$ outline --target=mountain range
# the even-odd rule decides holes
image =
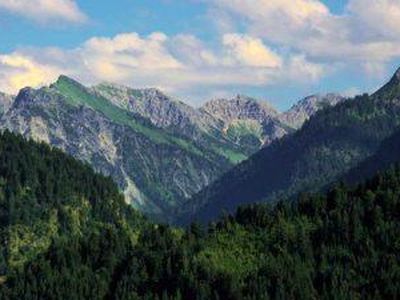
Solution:
[[[371,96],[366,94],[350,99],[308,97],[293,107],[292,112],[280,114],[268,106],[243,96],[228,100],[216,100],[197,109],[171,99],[154,89],[137,90],[106,84],[89,88],[64,76],[50,86],[39,89],[24,88],[16,97],[2,95],[4,111],[1,121],[3,131],[0,135],[0,299],[233,299],[397,299],[399,294],[400,229],[400,69],[388,83]],[[147,214],[160,219],[183,224],[185,228],[154,222],[125,202],[129,195],[120,193],[124,187],[113,182],[127,169],[139,193],[146,193],[148,204],[154,205],[152,213],[139,206]],[[198,184],[198,174],[223,173],[222,167],[229,170],[184,200],[169,203],[168,193],[185,180]],[[255,122],[286,130],[279,139],[258,135],[259,146],[239,138],[253,132]],[[240,162],[227,153],[239,153],[248,158]],[[6,129],[21,133],[42,143],[29,140]],[[111,177],[96,173],[89,164]],[[229,135],[232,128],[247,128]],[[211,222],[206,227],[193,221]],[[306,120],[301,127],[296,118]],[[182,174],[179,181],[174,181],[176,174]]]
[[[156,218],[165,220],[193,195],[197,193],[235,165],[275,140],[298,129],[304,121],[320,109],[344,100],[339,95],[314,96],[306,98],[286,112],[280,113],[265,102],[239,95],[232,99],[214,99],[199,108],[195,108],[168,96],[157,89],[133,89],[128,87],[105,83],[88,88],[67,76],[61,76],[54,84],[39,89],[23,88],[16,97],[0,94],[1,111],[0,128],[21,134],[26,137],[52,145],[91,165],[98,171],[113,178],[125,195],[127,202],[144,212]]]
[[[204,189],[184,205],[183,213],[188,220],[211,221],[224,212],[232,212],[240,205],[258,202],[269,202],[281,199],[294,199],[300,192],[317,192],[341,180],[351,170],[358,167],[365,169],[364,164],[370,165],[366,160],[382,160],[378,157],[372,158],[383,147],[382,143],[398,131],[400,123],[400,68],[388,83],[372,95],[365,94],[342,102],[317,112],[297,131],[280,139],[275,141],[229,171],[213,183]],[[364,177],[357,175],[359,179]]]
[[[229,215],[210,224],[205,230],[195,223],[185,229],[153,223],[124,202],[124,198],[112,180],[94,172],[91,167],[43,143],[39,144],[6,131],[0,135],[0,299],[10,300],[57,299],[172,299],[230,299],[234,300],[277,299],[396,299],[399,294],[400,238],[399,232],[400,180],[400,168],[393,167],[354,188],[341,184],[325,194],[303,195],[295,202],[280,201],[275,205],[253,205],[239,208],[234,215]]]

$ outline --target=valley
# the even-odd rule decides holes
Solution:
[[[210,101],[200,108],[195,108],[169,97],[156,89],[136,89],[110,84],[101,84],[89,88],[66,76],[61,76],[54,84],[39,89],[23,88],[16,97],[4,96],[0,99],[4,106],[4,111],[0,121],[0,129],[6,129],[37,141],[41,141],[56,147],[81,160],[87,162],[104,175],[111,176],[125,195],[126,202],[155,219],[175,223],[175,214],[182,204],[235,165],[275,140],[295,131],[299,125],[322,107],[335,104],[343,99],[336,95],[319,96],[307,98],[282,115],[266,103],[244,96],[238,96],[232,99],[218,99]]]

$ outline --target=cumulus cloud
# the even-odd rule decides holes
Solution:
[[[85,22],[87,20],[87,16],[81,11],[75,1],[69,0],[0,0],[0,8],[8,11],[34,20],[41,23],[49,21],[62,20],[75,23]]]
[[[238,63],[239,64],[255,67],[259,67],[274,68],[280,67],[282,63],[281,57],[264,45],[261,39],[253,38],[249,36],[237,34],[225,34],[223,37],[223,44],[227,49],[230,58],[232,58],[234,64]]]
[[[14,93],[19,89],[27,85],[36,86],[42,85],[55,79],[61,70],[54,66],[37,63],[33,58],[17,53],[12,53],[8,55],[0,55],[0,89],[8,93]]]
[[[379,40],[379,39],[398,40],[400,39],[400,2],[396,0],[351,0],[348,5],[347,10],[351,15],[352,23],[353,26],[357,26],[357,33],[360,34],[358,37],[368,41]]]
[[[74,49],[65,50],[60,48],[26,48],[10,54],[0,56],[0,77],[3,79],[1,89],[15,93],[18,89],[28,85],[35,86],[53,81],[57,75],[61,73],[75,77],[86,83],[95,83],[101,81],[108,81],[140,87],[158,87],[170,92],[179,91],[179,94],[189,94],[194,90],[222,91],[224,87],[262,87],[286,80],[305,82],[319,78],[324,72],[323,66],[308,61],[304,55],[281,55],[266,45],[261,39],[246,35],[233,33],[225,34],[217,47],[210,47],[192,35],[178,35],[169,37],[159,31],[146,36],[141,36],[136,33],[123,33],[110,38],[106,37],[93,37]]]
[[[205,0],[213,6],[212,11],[220,10],[222,14],[229,14],[236,20],[239,27],[244,27],[247,33],[262,39],[268,43],[280,46],[305,55],[314,62],[342,62],[359,64],[365,67],[366,71],[374,72],[378,69],[378,65],[383,66],[392,59],[400,57],[400,0],[348,0],[344,13],[339,15],[332,13],[322,1],[314,0]]]
[[[289,60],[287,64],[284,69],[287,74],[288,79],[295,81],[299,81],[308,82],[312,81],[315,82],[319,80],[327,71],[328,73],[327,67],[321,64],[315,63],[308,61],[304,55],[293,55]]]
[[[156,32],[143,39],[136,33],[119,34],[113,38],[92,38],[84,44],[81,53],[85,66],[89,72],[101,79],[112,80],[119,81],[130,77],[135,70],[139,70],[144,73],[161,72],[167,70],[179,69],[183,67],[181,63],[171,55],[165,45],[168,37],[162,33]]]
[[[185,65],[190,65],[200,67],[206,65],[218,65],[219,61],[214,52],[210,49],[200,40],[196,37],[192,35],[188,34],[178,34],[168,40],[168,48],[173,56],[179,57],[179,60]]]

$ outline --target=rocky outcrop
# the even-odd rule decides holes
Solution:
[[[13,96],[6,94],[0,92],[0,115],[4,113],[9,109],[11,105],[14,100],[14,96]]]
[[[220,129],[230,140],[244,148],[250,153],[257,151],[261,146],[270,144],[274,140],[290,132],[290,128],[284,124],[278,119],[280,113],[266,102],[262,102],[246,96],[239,95],[232,99],[216,99],[208,102],[199,110],[212,116],[218,120],[220,125]]]
[[[171,211],[184,200],[208,184],[233,165],[223,156],[203,148],[190,140],[175,136],[166,131],[161,130],[139,116],[117,107],[113,104],[105,105],[107,100],[98,98],[90,90],[71,80],[62,79],[48,88],[34,89],[26,88],[21,91],[10,108],[1,119],[0,124],[1,129],[7,129],[38,141],[43,141],[61,149],[79,159],[90,163],[96,170],[112,177],[125,193],[127,201],[137,208],[155,217],[170,216]]]
[[[253,98],[241,95],[231,99],[215,99],[208,102],[201,107],[197,109],[166,95],[157,89],[134,89],[107,83],[103,83],[92,88],[93,92],[111,101],[112,103],[150,120],[152,124],[160,128],[166,129],[176,134],[183,135],[201,144],[206,148],[210,146],[210,138],[248,156],[255,152],[263,146],[267,146],[273,141],[297,129],[314,113],[327,105],[333,105],[344,99],[338,95],[332,94],[321,96],[317,95],[308,97],[296,104],[288,112],[280,113],[265,101],[259,101]]]
[[[307,97],[303,99],[298,102],[287,111],[281,114],[279,118],[282,122],[290,126],[295,129],[300,128],[307,119],[318,111],[328,106],[333,106],[340,102],[344,100],[345,98],[337,94],[330,93],[325,95],[314,95]]]
[[[15,98],[0,94],[0,102],[4,111],[0,121],[0,129],[7,129],[38,141],[42,141],[59,148],[79,159],[88,162],[98,171],[113,178],[125,194],[127,202],[146,213],[159,217],[171,216],[171,212],[193,195],[212,182],[235,164],[245,159],[262,147],[292,131],[294,123],[299,124],[320,107],[320,99],[306,101],[285,118],[268,104],[245,96],[238,96],[232,99],[213,100],[197,109],[167,96],[157,89],[137,89],[109,84],[102,84],[89,88],[65,76],[61,76],[56,83],[40,89],[24,88]]]
[[[252,98],[245,96],[239,95],[232,99],[220,99],[212,100],[206,103],[201,109],[228,124],[233,121],[239,119],[249,119],[256,120],[261,123],[267,119],[271,119],[278,116],[278,112],[266,102],[260,102]]]
[[[170,98],[159,90],[154,88],[144,89],[132,89],[127,87],[110,84],[100,84],[92,88],[95,93],[110,100],[112,103],[150,120],[153,125],[162,128],[179,128],[185,130],[193,126],[193,122],[200,118],[199,113],[197,110],[183,103]]]

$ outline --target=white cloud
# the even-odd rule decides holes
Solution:
[[[60,20],[77,23],[85,22],[87,19],[86,15],[81,11],[75,1],[69,0],[0,0],[0,8],[8,11],[34,20],[41,23],[49,21],[55,21]]]
[[[168,44],[168,48],[172,55],[179,58],[180,61],[185,65],[190,65],[200,67],[206,65],[216,65],[219,63],[218,59],[213,51],[207,48],[205,44],[195,36],[186,34],[179,34],[169,39]]]
[[[220,10],[220,14],[230,14],[232,19],[237,20],[238,28],[245,28],[248,34],[261,38],[266,42],[293,51],[305,54],[311,61],[323,63],[334,63],[341,62],[357,64],[363,66],[367,72],[376,72],[385,67],[385,64],[395,58],[400,57],[400,0],[349,0],[344,13],[339,15],[334,15],[322,1],[314,0],[205,0],[213,5],[211,11]]]
[[[238,64],[255,67],[277,68],[282,65],[282,61],[280,57],[274,52],[270,49],[265,46],[261,39],[255,38],[249,36],[237,34],[225,34],[223,37],[223,44],[227,49],[229,57],[233,62],[234,64]]]
[[[145,38],[141,38],[137,33],[118,34],[113,38],[92,38],[84,44],[81,53],[85,66],[91,74],[100,79],[120,81],[131,76],[139,70],[144,74],[160,72],[167,70],[181,69],[183,65],[171,55],[165,45],[168,37],[162,33],[154,33]],[[134,76],[141,76],[136,74]]]
[[[15,93],[24,86],[36,86],[54,81],[58,74],[65,74],[76,78],[88,84],[106,81],[140,87],[158,87],[168,92],[173,92],[180,95],[207,94],[211,94],[231,88],[252,87],[263,87],[287,80],[305,82],[315,80],[322,76],[325,70],[322,66],[308,61],[304,55],[281,55],[269,47],[260,39],[241,34],[225,34],[218,45],[213,48],[191,35],[180,35],[169,37],[162,33],[157,32],[146,36],[141,36],[136,33],[122,33],[111,38],[101,37],[93,37],[74,49],[67,50],[59,48],[23,48],[13,53],[0,56],[0,77],[2,83],[0,89]]]
[[[287,73],[287,77],[295,81],[299,81],[308,82],[312,81],[314,82],[320,79],[327,71],[325,66],[321,64],[313,63],[307,60],[304,55],[293,55],[289,60],[287,64],[284,69]]]
[[[54,66],[37,63],[33,58],[15,52],[8,55],[0,55],[0,90],[10,93],[14,93],[21,88],[28,85],[35,87],[45,84],[55,79],[61,70]]]
[[[308,0],[210,0],[217,8],[232,13],[236,16],[243,16],[250,31],[250,34],[261,37],[266,37],[270,40],[275,41],[280,41],[284,40],[292,44],[298,37],[293,33],[302,34],[307,31],[318,30],[314,26],[315,23],[319,22],[329,14],[329,10],[324,5],[318,1]],[[241,18],[236,18],[239,22]]]
[[[359,38],[370,40],[378,40],[387,39],[400,41],[400,2],[397,0],[350,0],[347,9],[352,18],[352,25],[357,27],[357,33],[362,35]]]

